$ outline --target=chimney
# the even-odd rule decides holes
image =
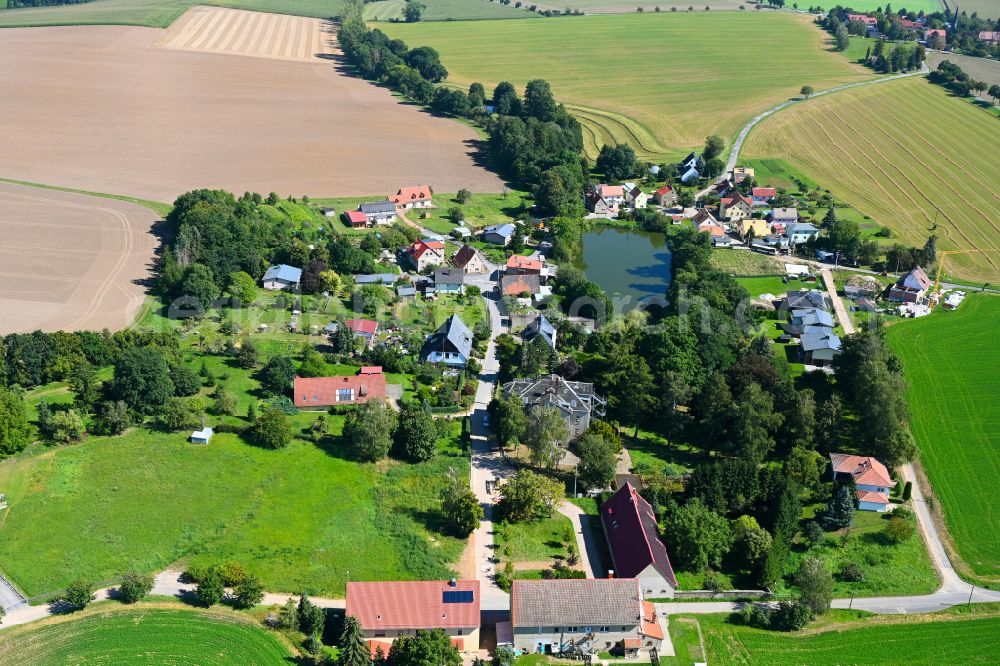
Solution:
[[[448,584],[449,584],[450,587],[457,587],[457,581],[455,578],[451,578]]]
[[[615,577],[615,573],[613,569],[609,569],[608,572],[608,576],[606,576],[610,579],[614,579]]]

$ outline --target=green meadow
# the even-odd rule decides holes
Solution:
[[[448,81],[464,87],[477,80],[489,88],[504,79],[521,88],[528,80],[541,77],[549,81],[555,94],[582,121],[587,153],[593,157],[604,143],[629,142],[642,158],[665,158],[702,144],[709,133],[732,138],[752,116],[796,94],[805,83],[819,90],[876,76],[832,49],[827,35],[812,24],[809,16],[787,13],[736,12],[650,13],[571,17],[537,21],[503,21],[378,24],[379,29],[410,44],[436,47],[450,73]]]
[[[700,654],[696,623],[700,624],[709,663],[731,666],[782,666],[806,664],[810,666],[858,666],[883,663],[921,665],[954,664],[993,664],[996,655],[993,637],[1000,628],[1000,616],[993,610],[959,619],[954,613],[909,617],[875,616],[845,611],[830,611],[817,626],[811,625],[802,631],[793,633],[762,630],[731,624],[725,616],[713,615],[680,618],[674,615],[670,619],[672,637],[675,623],[685,638],[685,654],[672,663],[691,664],[690,657]]]
[[[31,664],[35,666],[53,666],[69,664],[114,664],[118,666],[135,666],[153,664],[197,664],[201,666],[268,666],[293,663],[291,652],[275,636],[233,612],[184,610],[144,606],[129,608],[104,605],[88,610],[83,617],[73,616],[59,621],[28,625],[4,631],[0,636],[0,666]]]
[[[996,325],[1000,318],[1000,297],[971,293],[956,312],[941,311],[924,318],[899,323],[888,328],[888,340],[902,359],[909,388],[907,399],[912,413],[911,428],[920,449],[920,460],[931,482],[932,492],[945,518],[953,549],[961,557],[955,566],[972,579],[996,586],[1000,581],[1000,516],[996,504],[996,490],[1000,481],[1000,449],[997,442],[1000,429],[1000,358],[995,349]]]

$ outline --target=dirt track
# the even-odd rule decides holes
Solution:
[[[0,333],[89,329],[121,329],[129,324],[142,304],[147,289],[141,282],[148,279],[156,241],[150,230],[158,217],[152,210],[134,204],[70,193],[28,187],[0,182],[0,307]]]
[[[399,186],[425,182],[446,193],[463,188],[483,192],[500,192],[502,181],[474,163],[469,143],[477,137],[469,127],[396,102],[387,90],[337,72],[335,61],[325,60],[308,62],[157,48],[166,31],[147,28],[108,26],[5,29],[0,40],[0,118],[0,177],[99,191],[169,202],[184,191],[201,187],[289,195],[334,196],[395,191]],[[216,42],[206,30],[202,46]]]

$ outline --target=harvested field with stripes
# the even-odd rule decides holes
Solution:
[[[146,290],[143,282],[149,279],[156,240],[151,230],[159,216],[151,210],[132,203],[0,182],[0,309],[0,334],[35,331],[120,329],[130,324],[144,301]]]
[[[310,61],[330,57],[334,52],[334,28],[329,22],[311,18],[212,7],[196,6],[171,25],[156,45],[162,48],[213,53],[221,53],[290,60]]]
[[[142,27],[83,26],[5,29],[0,40],[0,61],[18,66],[0,68],[0,147],[0,177],[171,203],[186,190],[204,187],[298,196],[348,196],[366,192],[394,192],[403,185],[425,182],[442,191],[501,192],[503,182],[478,162],[477,134],[472,128],[397,101],[389,91],[340,72],[338,63],[320,57],[331,48],[321,20],[230,10],[196,8],[169,31]]]
[[[1000,172],[1000,123],[994,116],[946,93],[920,77],[842,91],[797,105],[771,116],[752,132],[740,156],[745,159],[785,158],[807,176],[880,224],[893,230],[901,242],[920,247],[932,233],[939,237],[938,250],[968,250],[1000,247],[1000,200],[997,196],[995,175]],[[973,281],[1000,282],[1000,252],[949,255],[947,269],[952,276]]]

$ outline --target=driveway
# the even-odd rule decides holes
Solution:
[[[831,271],[828,267],[824,267],[820,271],[839,321],[844,331],[845,335],[852,335],[855,331],[852,321],[846,309],[842,300],[838,294],[836,288]]]
[[[595,571],[603,575],[603,565],[600,558],[600,547],[597,539],[603,539],[603,535],[595,534],[587,515],[580,507],[565,499],[558,508],[559,513],[569,518],[572,523],[580,560],[587,578],[595,578]]]

